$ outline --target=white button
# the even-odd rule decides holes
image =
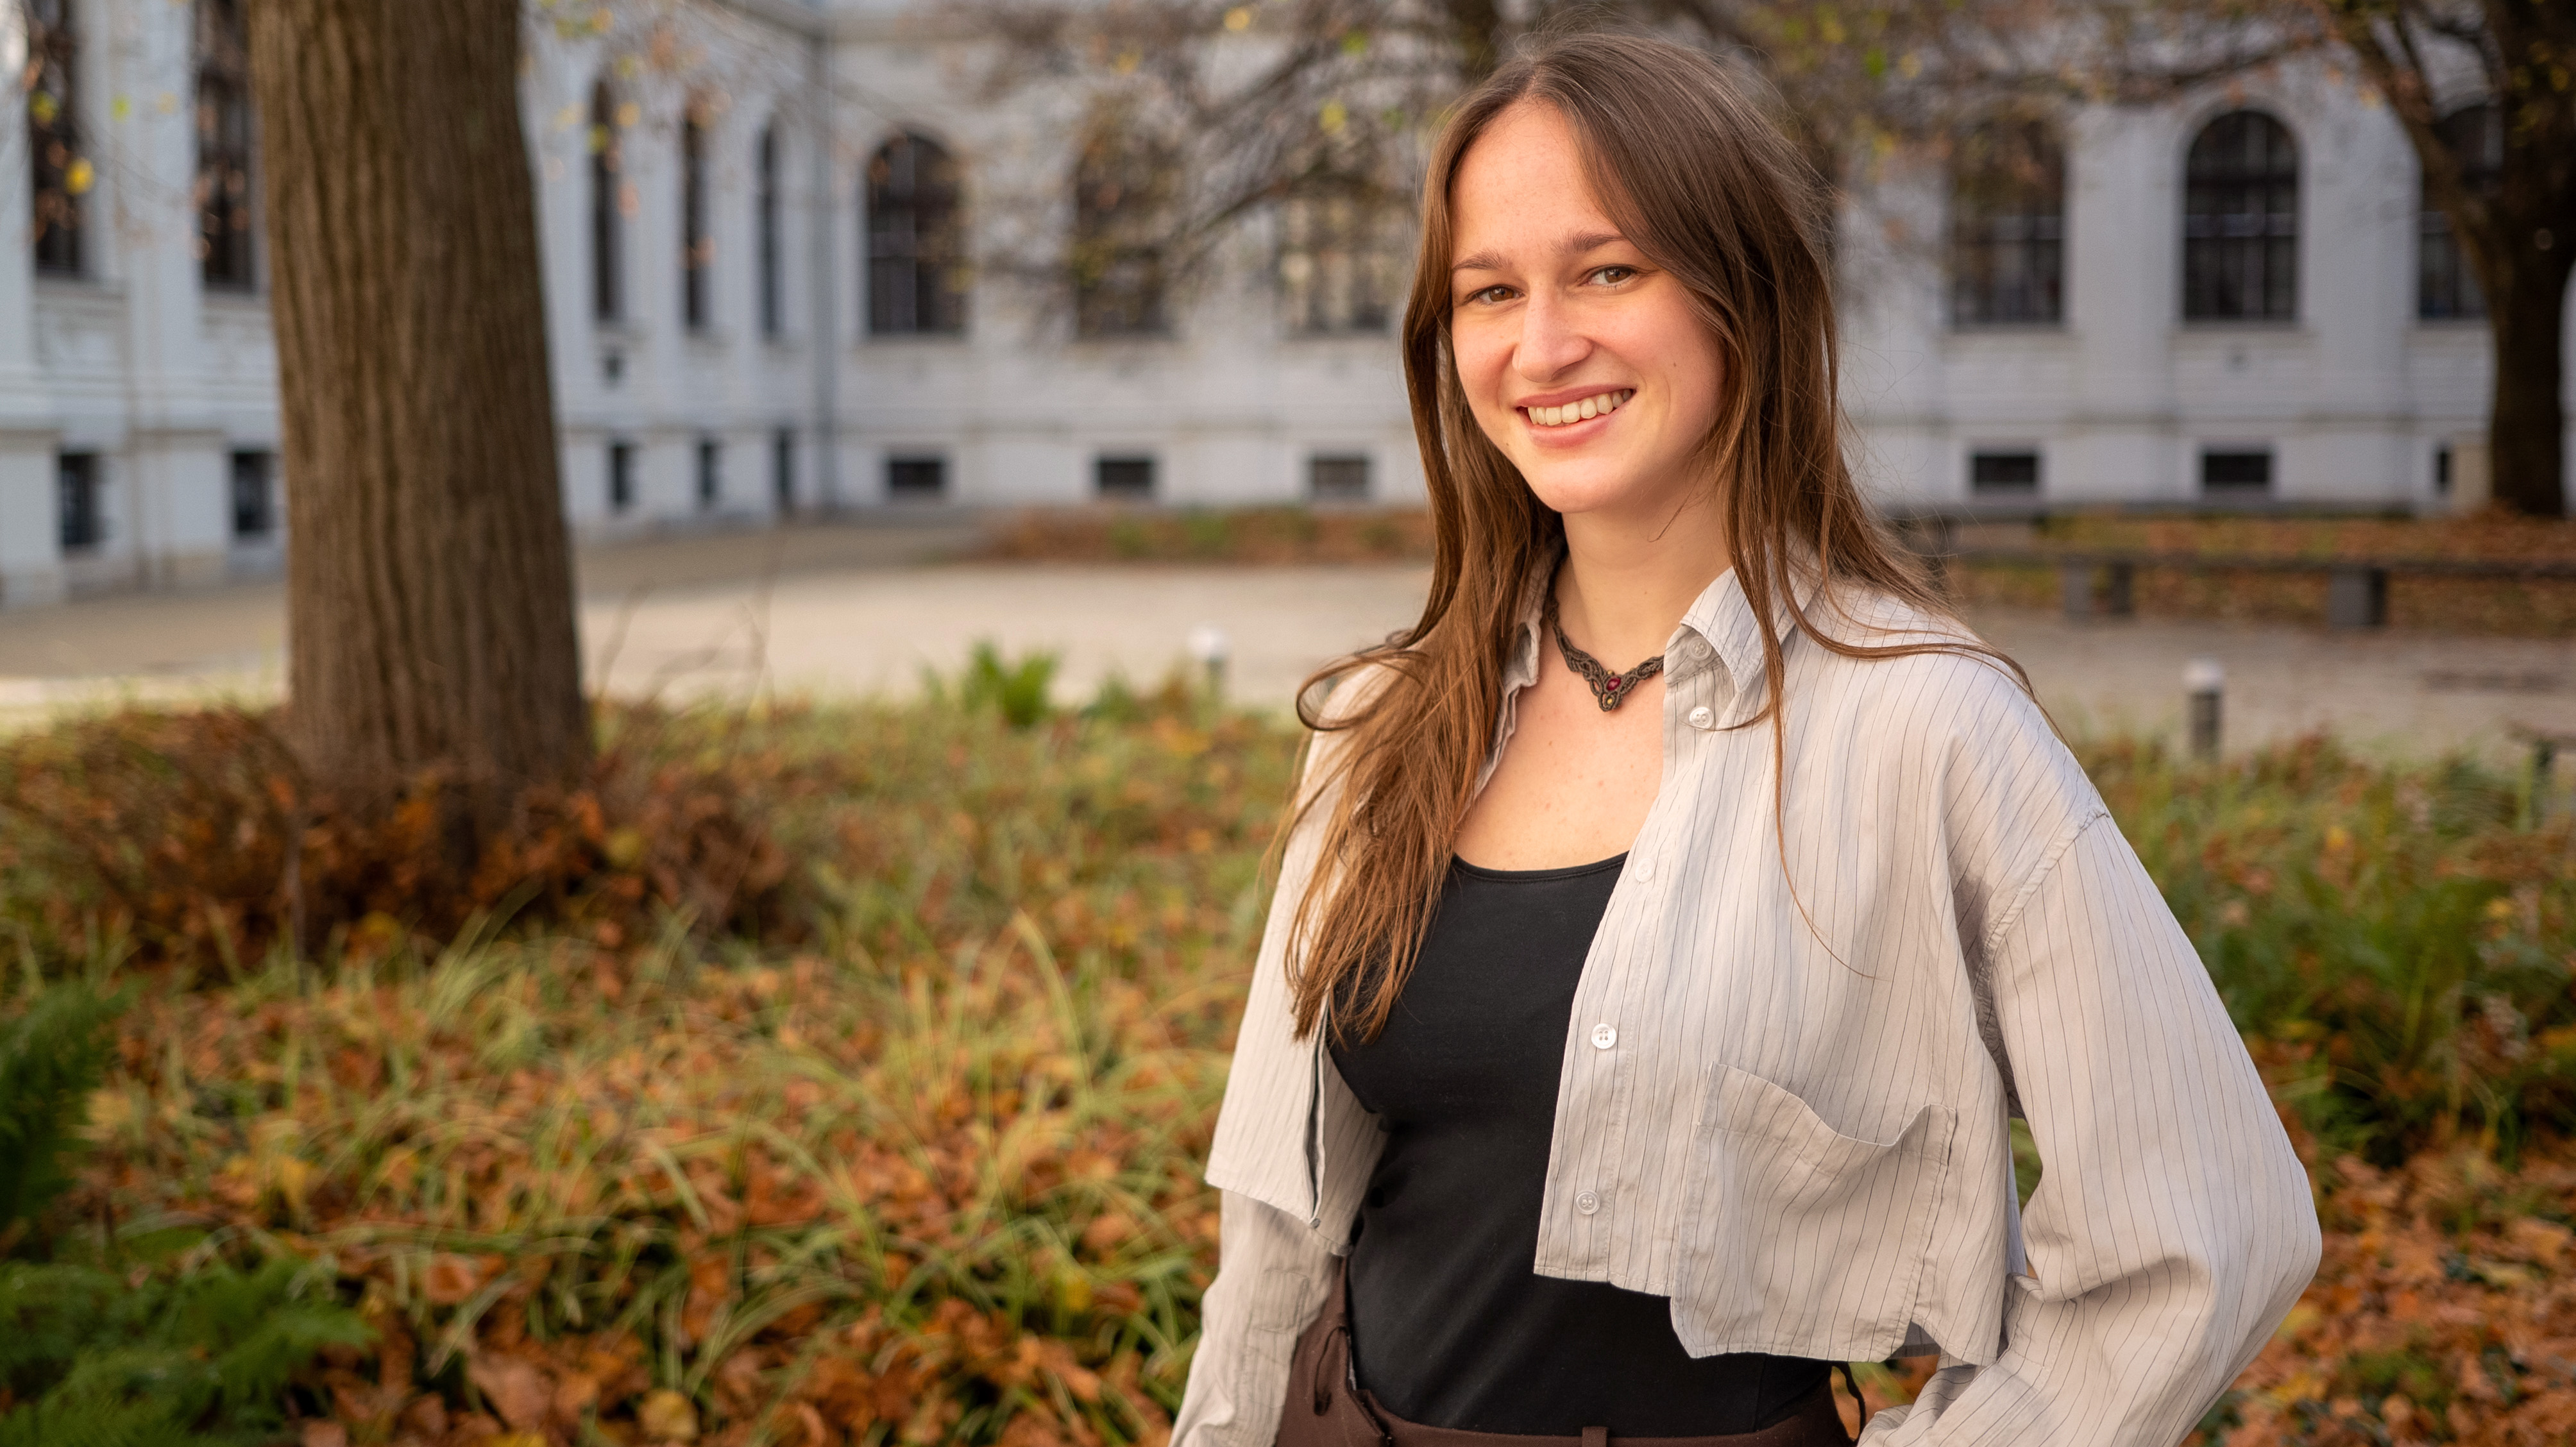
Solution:
[[[1606,1050],[1612,1048],[1617,1040],[1617,1029],[1609,1023],[1601,1023],[1596,1025],[1590,1033],[1591,1043],[1598,1049]]]
[[[1579,1213],[1588,1216],[1598,1213],[1601,1203],[1599,1197],[1594,1192],[1587,1190],[1577,1194],[1575,1203]]]
[[[1687,720],[1692,727],[1702,730],[1707,730],[1713,727],[1715,717],[1712,709],[1703,705],[1692,708],[1687,715]]]
[[[1651,860],[1636,860],[1630,865],[1629,872],[1642,883],[1651,883],[1655,876],[1655,868]]]

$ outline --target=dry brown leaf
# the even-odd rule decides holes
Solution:
[[[535,1431],[544,1425],[554,1395],[545,1375],[534,1365],[520,1358],[477,1355],[468,1361],[468,1379],[509,1426],[519,1431]]]

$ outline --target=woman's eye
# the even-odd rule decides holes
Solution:
[[[1595,278],[1607,284],[1615,285],[1633,278],[1637,269],[1620,265],[1614,265],[1597,269],[1594,274]]]
[[[1488,304],[1507,299],[1510,294],[1510,288],[1502,285],[1494,285],[1469,294],[1466,300],[1472,304]]]

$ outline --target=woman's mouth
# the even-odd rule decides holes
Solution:
[[[1518,408],[1533,426],[1541,428],[1562,427],[1604,415],[1617,409],[1634,395],[1633,389],[1613,389],[1557,406],[1531,407]]]

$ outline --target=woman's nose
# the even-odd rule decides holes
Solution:
[[[1541,382],[1554,379],[1587,357],[1592,343],[1580,332],[1568,310],[1548,297],[1534,296],[1522,312],[1522,330],[1515,356],[1516,368],[1527,381]]]

